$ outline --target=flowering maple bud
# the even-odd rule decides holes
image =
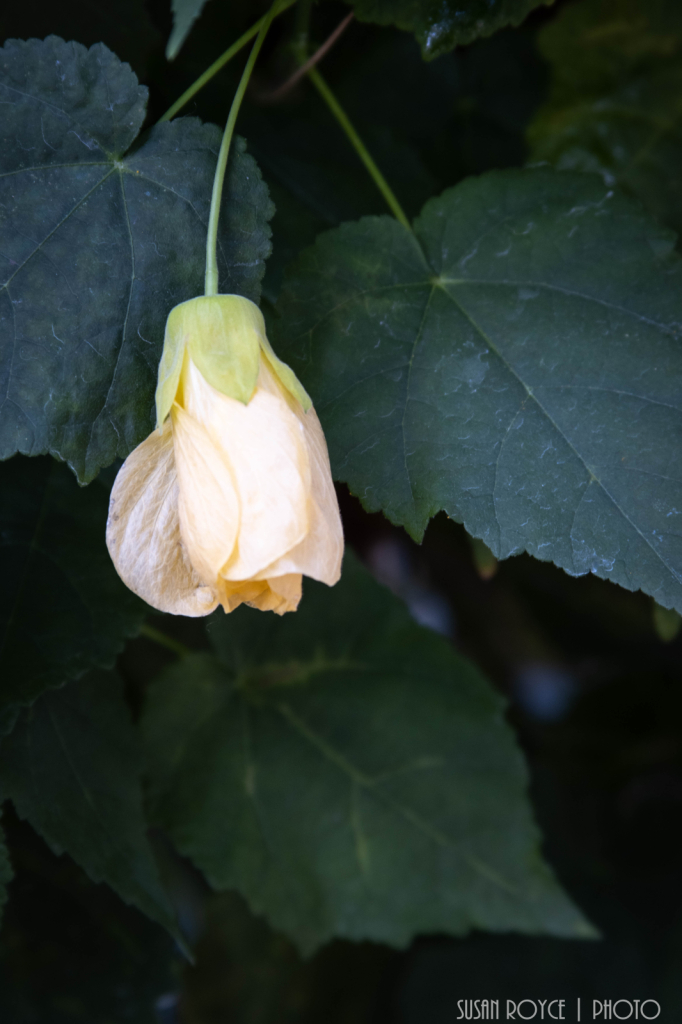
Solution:
[[[242,603],[281,613],[297,609],[303,574],[332,585],[339,579],[344,540],[324,436],[311,402],[292,370],[276,357],[267,340],[263,318],[257,306],[241,296],[219,295],[192,299],[174,308],[169,315],[156,395],[157,429],[130,454],[118,474],[112,490],[107,528],[107,544],[118,573],[129,588],[158,610],[192,616],[209,614],[219,603],[228,613]]]

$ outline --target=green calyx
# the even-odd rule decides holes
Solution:
[[[163,350],[159,367],[156,397],[157,427],[163,424],[177,395],[185,354],[189,356],[207,381],[221,393],[247,404],[253,395],[257,381],[261,353],[282,384],[307,412],[312,403],[293,371],[274,354],[266,335],[264,319],[258,306],[246,298],[236,295],[199,296],[172,308],[167,321]]]

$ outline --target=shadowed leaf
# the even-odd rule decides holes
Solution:
[[[0,733],[11,729],[17,713],[16,704],[30,703],[41,691],[84,673],[91,665],[111,666],[126,638],[136,633],[148,609],[120,580],[111,562],[104,541],[108,502],[106,490],[98,484],[81,490],[67,468],[51,459],[15,458],[0,465],[0,566],[5,584],[0,593]]]
[[[552,67],[553,81],[549,102],[539,111],[528,132],[533,160],[548,161],[560,168],[601,172],[609,184],[617,183],[644,203],[648,210],[677,231],[682,231],[682,118],[682,7],[677,0],[653,0],[644,4],[637,0],[585,0],[565,7],[558,18],[539,33],[539,48]]]
[[[503,703],[469,662],[456,655],[444,640],[414,624],[403,606],[347,555],[342,581],[332,589],[308,581],[301,610],[278,620],[246,609],[213,618],[210,634],[220,658],[200,654],[182,660],[153,683],[142,723],[154,813],[184,855],[191,857],[216,888],[237,888],[271,924],[291,936],[306,954],[335,935],[405,945],[418,932],[442,931],[461,936],[473,927],[572,936],[589,935],[589,927],[561,891],[539,854],[537,833],[526,798],[526,770],[503,715]]]
[[[67,851],[95,882],[106,882],[120,897],[175,932],[174,915],[161,884],[146,833],[139,776],[140,762],[135,735],[123,695],[122,682],[112,674],[98,672],[56,691],[46,693],[22,714],[12,734],[2,741],[0,757],[0,795],[11,798],[20,816],[31,824],[57,855]]]
[[[508,25],[519,25],[533,9],[542,4],[551,4],[554,0],[350,0],[358,19],[384,25],[394,25],[401,29],[414,33],[421,47],[423,57],[428,60],[451,50],[456,46],[465,45],[482,36],[488,36]]]

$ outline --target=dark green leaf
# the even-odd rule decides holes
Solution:
[[[0,295],[0,459],[19,451],[30,456],[50,451],[69,463],[82,481],[90,480],[117,456],[125,457],[153,428],[153,395],[166,317],[175,304],[203,292],[206,223],[220,131],[190,118],[156,126],[136,150],[124,156],[139,132],[145,112],[146,93],[128,67],[101,44],[89,49],[51,37],[44,41],[9,42],[0,53],[0,250],[3,267]],[[219,243],[220,291],[243,294],[257,301],[269,243],[271,204],[256,165],[239,140],[230,162]]]
[[[592,572],[632,590],[642,588],[664,606],[682,608],[682,536],[675,524],[682,511],[680,387],[682,380],[682,262],[673,250],[675,239],[597,177],[540,170],[498,172],[469,180],[426,204],[412,234],[390,218],[366,219],[325,234],[296,263],[279,299],[281,318],[274,342],[279,355],[293,366],[313,398],[327,436],[335,477],[347,482],[369,511],[381,510],[419,539],[430,517],[441,509],[486,543],[499,559],[525,550],[576,575]]]
[[[173,60],[177,55],[187,37],[194,22],[199,16],[207,0],[172,0],[173,24],[173,29],[166,48],[166,56],[168,60]]]
[[[0,825],[0,920],[7,898],[7,886],[13,878],[13,873],[8,851],[5,843],[4,832]]]
[[[376,1019],[374,1008],[379,997],[386,967],[397,954],[383,946],[367,943],[335,942],[323,948],[316,957],[303,959],[289,941],[271,930],[263,919],[250,913],[242,898],[234,892],[213,894],[207,902],[205,928],[194,951],[195,963],[186,970],[182,1005],[188,1021],[233,1021],[242,1024],[367,1024]]]
[[[551,4],[554,0],[350,0],[358,19],[384,25],[394,25],[401,29],[414,33],[421,46],[424,59],[431,59],[451,50],[456,46],[467,44],[482,36],[488,36],[508,25],[519,25],[531,11],[541,4]]]
[[[7,804],[6,831],[16,874],[0,933],[0,1020],[5,1024],[159,1024],[163,1018],[154,1013],[154,1004],[177,984],[177,960],[172,939],[161,927],[124,903],[105,885],[93,885],[69,857],[55,857],[30,827],[17,819]]]
[[[180,849],[198,865],[216,888],[237,888],[258,912],[309,952],[334,935],[404,945],[419,931],[466,933],[471,927],[584,936],[588,927],[558,887],[538,853],[538,835],[528,808],[525,768],[503,716],[502,702],[472,667],[437,636],[415,625],[404,607],[348,555],[341,583],[332,589],[308,581],[301,611],[281,619],[247,610],[213,620],[211,636],[223,662],[206,654],[184,659],[152,685],[142,725],[156,816]]]
[[[57,685],[86,671],[93,665],[111,666],[126,638],[137,632],[147,609],[122,583],[112,565],[104,541],[108,504],[106,490],[97,485],[81,490],[67,468],[50,459],[14,459],[0,465],[0,565],[5,585],[0,592],[0,704],[9,730],[16,711],[12,703],[28,703],[47,687]]]
[[[538,114],[529,131],[533,160],[549,161],[560,168],[601,171],[609,184],[615,182],[642,200],[649,211],[677,230],[682,232],[682,180],[679,170],[682,162],[682,7],[678,0],[587,0],[566,6],[559,17],[539,34],[539,48],[552,67],[553,85],[549,101]]]
[[[21,717],[12,734],[2,741],[0,765],[0,795],[11,798],[20,816],[30,823],[57,855],[67,851],[95,882],[106,882],[120,897],[172,931],[176,928],[173,913],[162,886],[147,838],[140,788],[140,766],[136,738],[123,696],[122,683],[113,674],[98,672],[58,690],[43,694]]]

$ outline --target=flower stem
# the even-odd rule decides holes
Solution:
[[[180,642],[175,640],[156,628],[145,623],[140,627],[140,635],[144,636],[148,639],[172,651],[182,657],[191,653],[190,649]]]
[[[216,251],[219,215],[224,181],[230,146],[238,113],[259,52],[271,23],[283,0],[274,0],[274,3],[263,19],[234,97],[227,121],[218,157],[214,179],[207,233],[206,253],[205,296],[218,295],[218,271]]]
[[[355,149],[395,217],[407,230],[412,230],[410,223],[393,192],[374,161],[345,113],[319,72],[314,66],[307,71],[308,76],[335,117]]]
[[[268,13],[256,22],[211,65],[172,105],[159,120],[159,123],[170,120],[230,61],[259,31],[268,16]],[[297,0],[283,0],[278,9],[277,14],[282,13],[292,5]]]

